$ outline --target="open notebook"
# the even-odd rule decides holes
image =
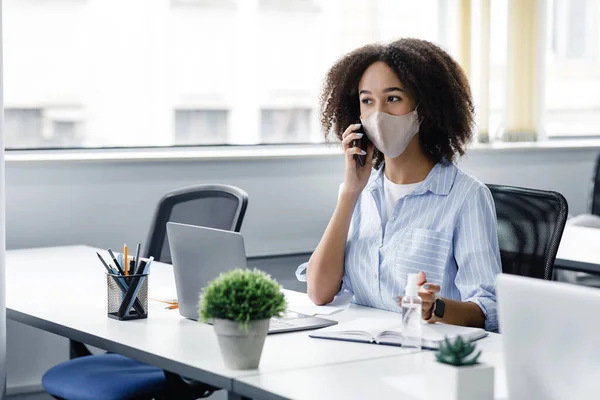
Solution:
[[[403,338],[401,330],[401,318],[394,319],[360,318],[333,326],[315,331],[310,333],[310,337],[317,338],[350,341],[390,345],[401,346]],[[437,349],[445,337],[452,339],[460,335],[465,341],[470,342],[484,337],[488,334],[484,329],[457,326],[439,323],[433,324],[424,323],[422,327],[422,347],[433,349]]]

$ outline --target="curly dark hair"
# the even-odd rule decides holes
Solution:
[[[346,128],[359,120],[360,108],[358,89],[359,82],[364,72],[369,66],[378,61],[386,63],[397,75],[406,90],[418,105],[418,112],[422,121],[420,127],[420,142],[425,154],[434,162],[450,162],[455,160],[457,154],[462,156],[473,135],[474,125],[474,107],[468,81],[462,69],[447,52],[431,42],[412,38],[404,38],[385,45],[377,44],[367,45],[351,52],[339,59],[327,73],[320,98],[321,112],[321,122],[328,140],[333,133],[340,141]],[[375,149],[374,158],[374,167],[378,169],[383,161],[383,156],[379,150]]]

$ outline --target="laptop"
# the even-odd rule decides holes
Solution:
[[[600,391],[600,319],[597,314],[600,309],[600,290],[570,284],[503,274],[497,277],[497,289],[500,331],[503,342],[509,399],[587,399],[598,398]]]
[[[236,268],[247,268],[245,249],[242,235],[240,233],[204,227],[168,222],[167,227],[167,233],[175,279],[179,311],[182,316],[194,320],[198,320],[198,303],[202,289],[220,274]],[[269,333],[279,333],[322,328],[337,324],[337,321],[311,316],[290,311],[286,311],[283,317],[271,319]]]

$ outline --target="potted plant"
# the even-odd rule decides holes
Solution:
[[[475,345],[464,341],[460,335],[452,343],[447,337],[435,355],[436,359],[427,373],[431,378],[431,382],[427,385],[428,399],[435,400],[447,399],[458,400],[494,400],[494,367],[478,361],[482,351],[475,353]]]
[[[270,317],[281,316],[286,308],[286,302],[280,285],[267,274],[259,270],[235,269],[221,275],[209,284],[204,290],[200,300],[199,311],[200,320],[213,322],[222,355],[226,366],[233,369],[254,369],[258,367],[264,343],[269,327]]]

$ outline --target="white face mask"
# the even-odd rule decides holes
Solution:
[[[396,116],[382,112],[376,112],[364,120],[361,117],[361,122],[369,139],[372,141],[376,148],[389,158],[395,158],[401,155],[406,149],[409,143],[419,130],[420,123],[416,109],[404,115]]]

